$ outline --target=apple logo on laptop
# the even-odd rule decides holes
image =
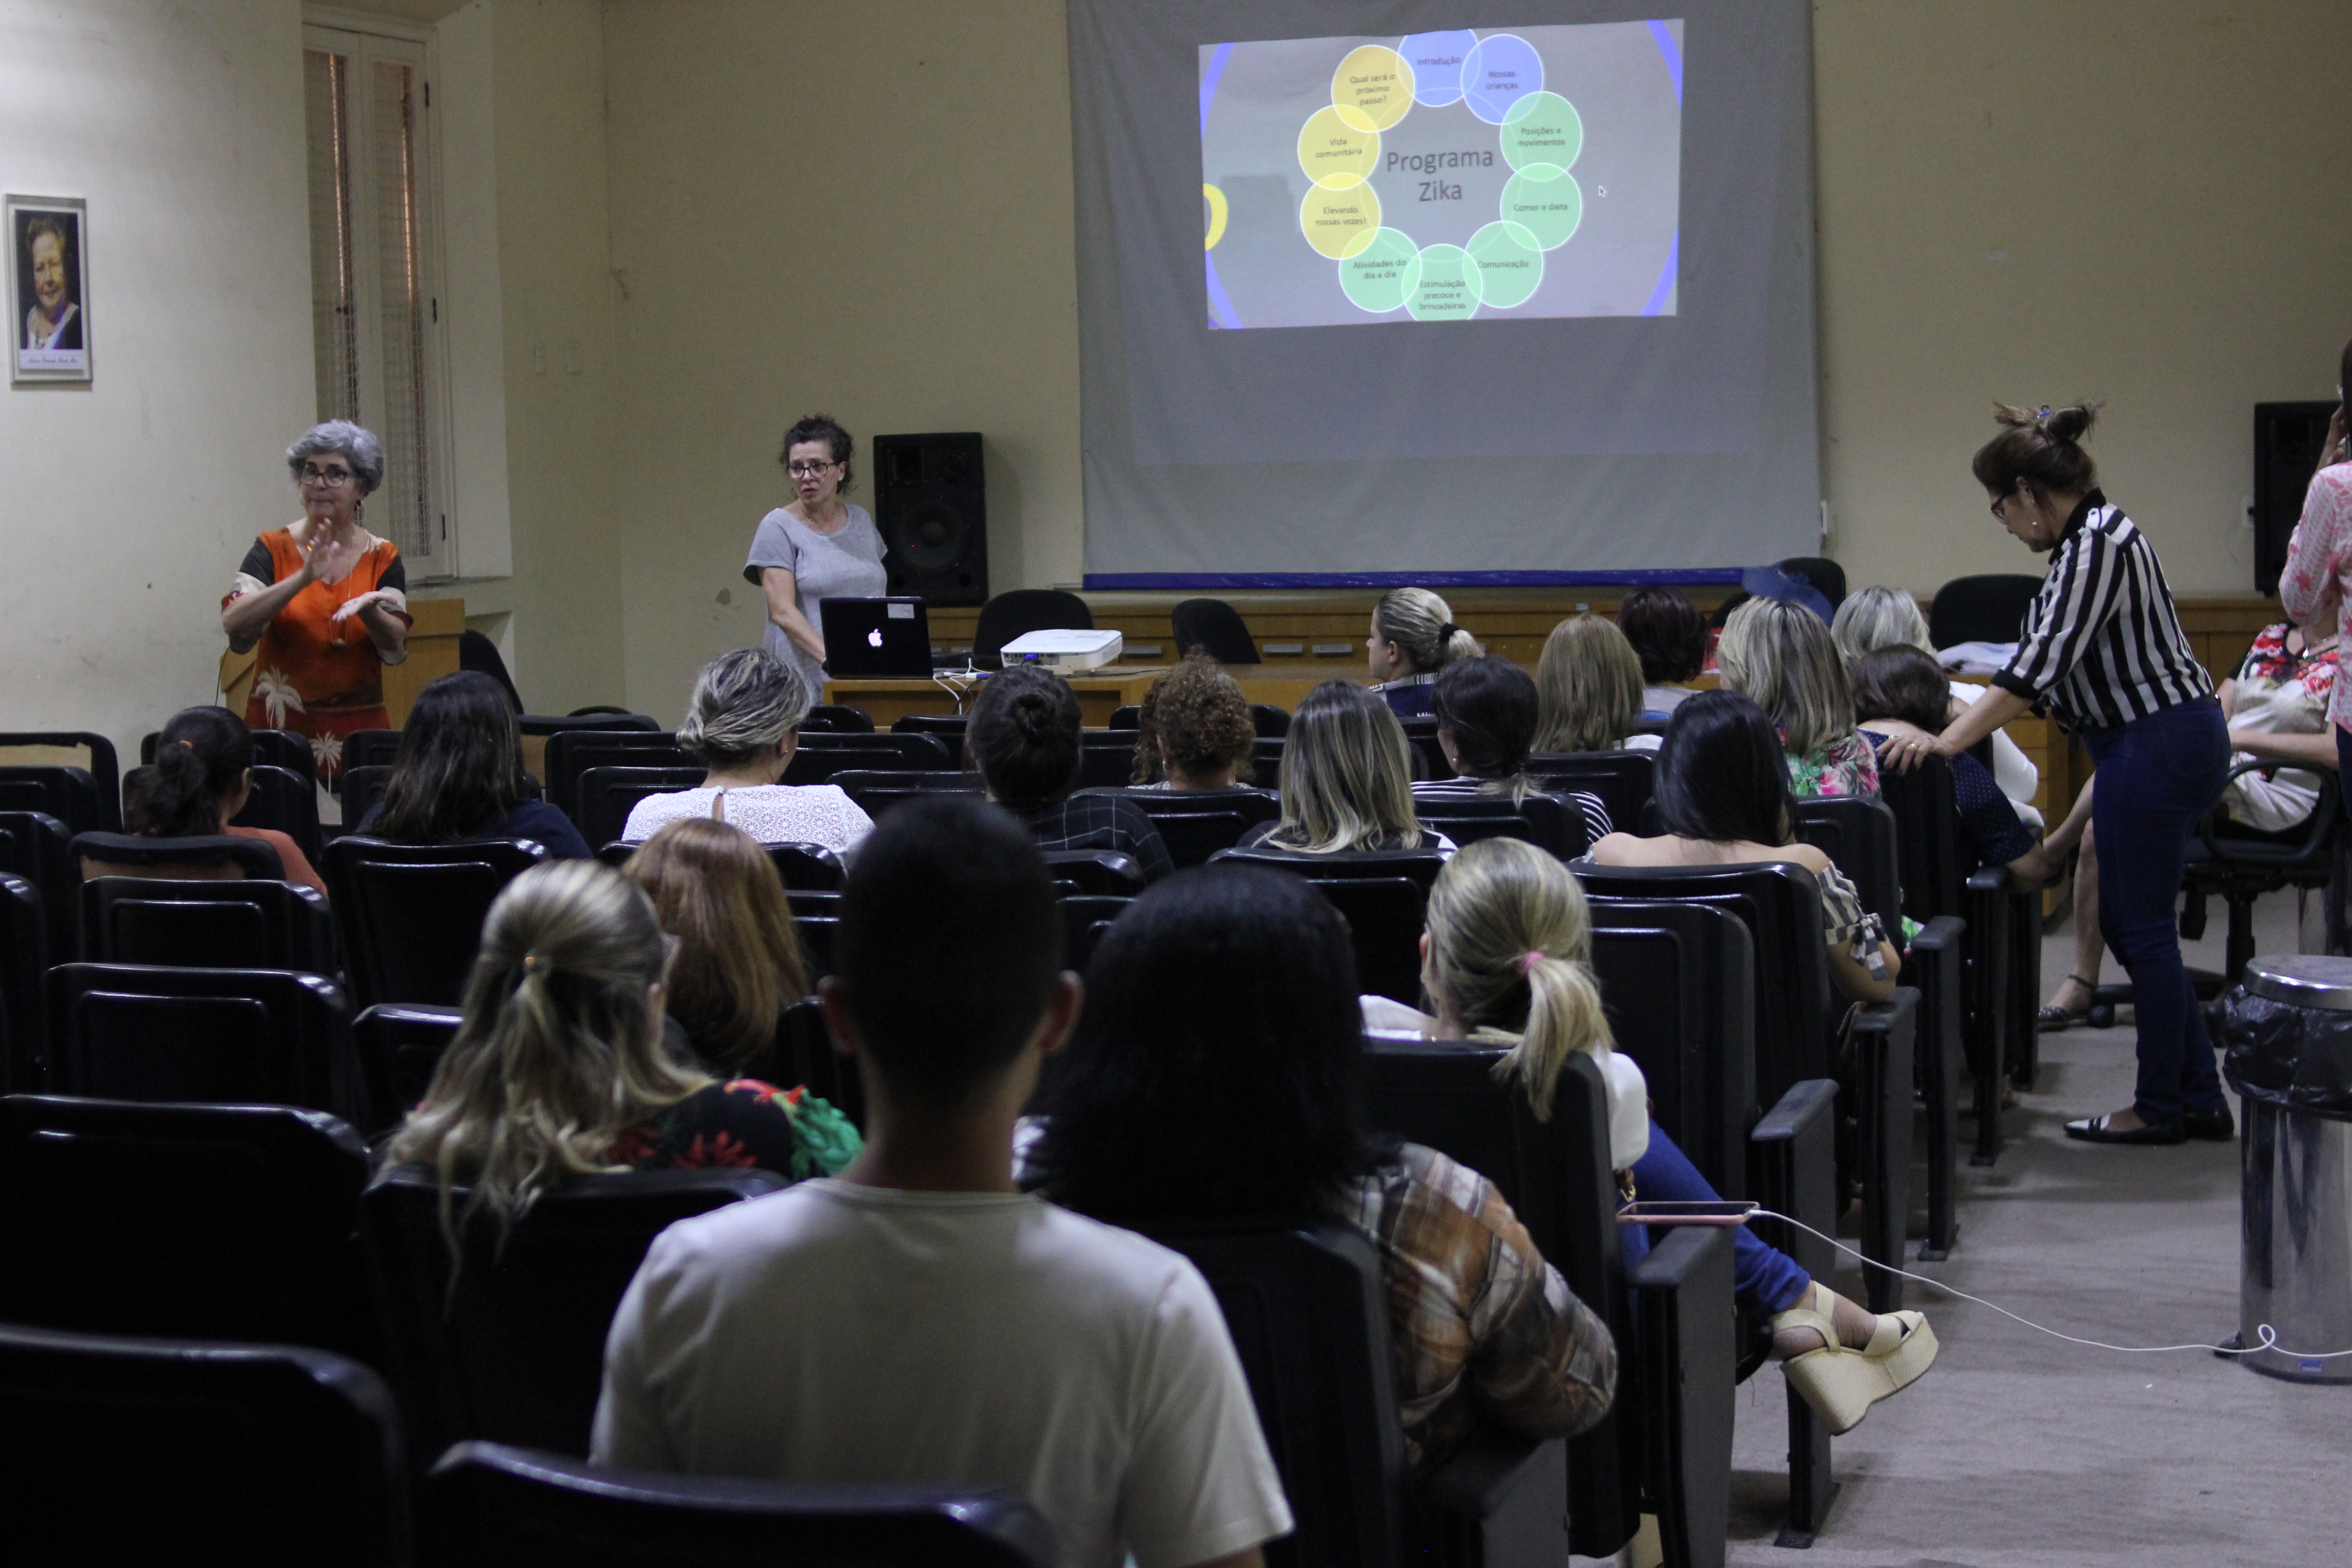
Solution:
[[[880,647],[882,644],[882,630],[881,626],[876,626],[873,630],[866,634],[866,646],[869,647]]]

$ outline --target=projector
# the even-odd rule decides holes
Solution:
[[[1116,630],[1039,630],[1005,643],[1001,652],[1005,665],[1033,664],[1061,671],[1086,670],[1108,665],[1117,660],[1123,649],[1123,637]]]

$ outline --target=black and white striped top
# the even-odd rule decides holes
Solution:
[[[1483,800],[1507,798],[1504,793],[1489,783],[1466,776],[1449,780],[1416,782],[1411,788],[1416,801]],[[1548,791],[1580,816],[1589,842],[1594,843],[1616,831],[1605,804],[1599,796],[1585,791]]]
[[[2085,497],[2053,550],[2045,583],[2026,613],[2017,653],[1992,683],[2030,700],[2043,701],[2073,728],[2108,729],[2213,693],[2211,680],[2190,649],[2152,544],[2130,520],[2095,489]]]

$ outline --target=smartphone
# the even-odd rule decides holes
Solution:
[[[1622,1224],[1741,1226],[1759,1205],[1747,1201],[1685,1202],[1637,1201],[1618,1210],[1617,1222]]]

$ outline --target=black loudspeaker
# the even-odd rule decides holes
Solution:
[[[2254,469],[2253,500],[2255,589],[2263,595],[2276,595],[2291,539],[2318,462],[2329,420],[2338,405],[2331,401],[2259,403],[2254,407]]]
[[[876,476],[877,523],[886,547],[885,563],[891,595],[919,595],[932,605],[982,605],[988,599],[985,494],[981,436],[977,433],[877,436],[871,445]]]

